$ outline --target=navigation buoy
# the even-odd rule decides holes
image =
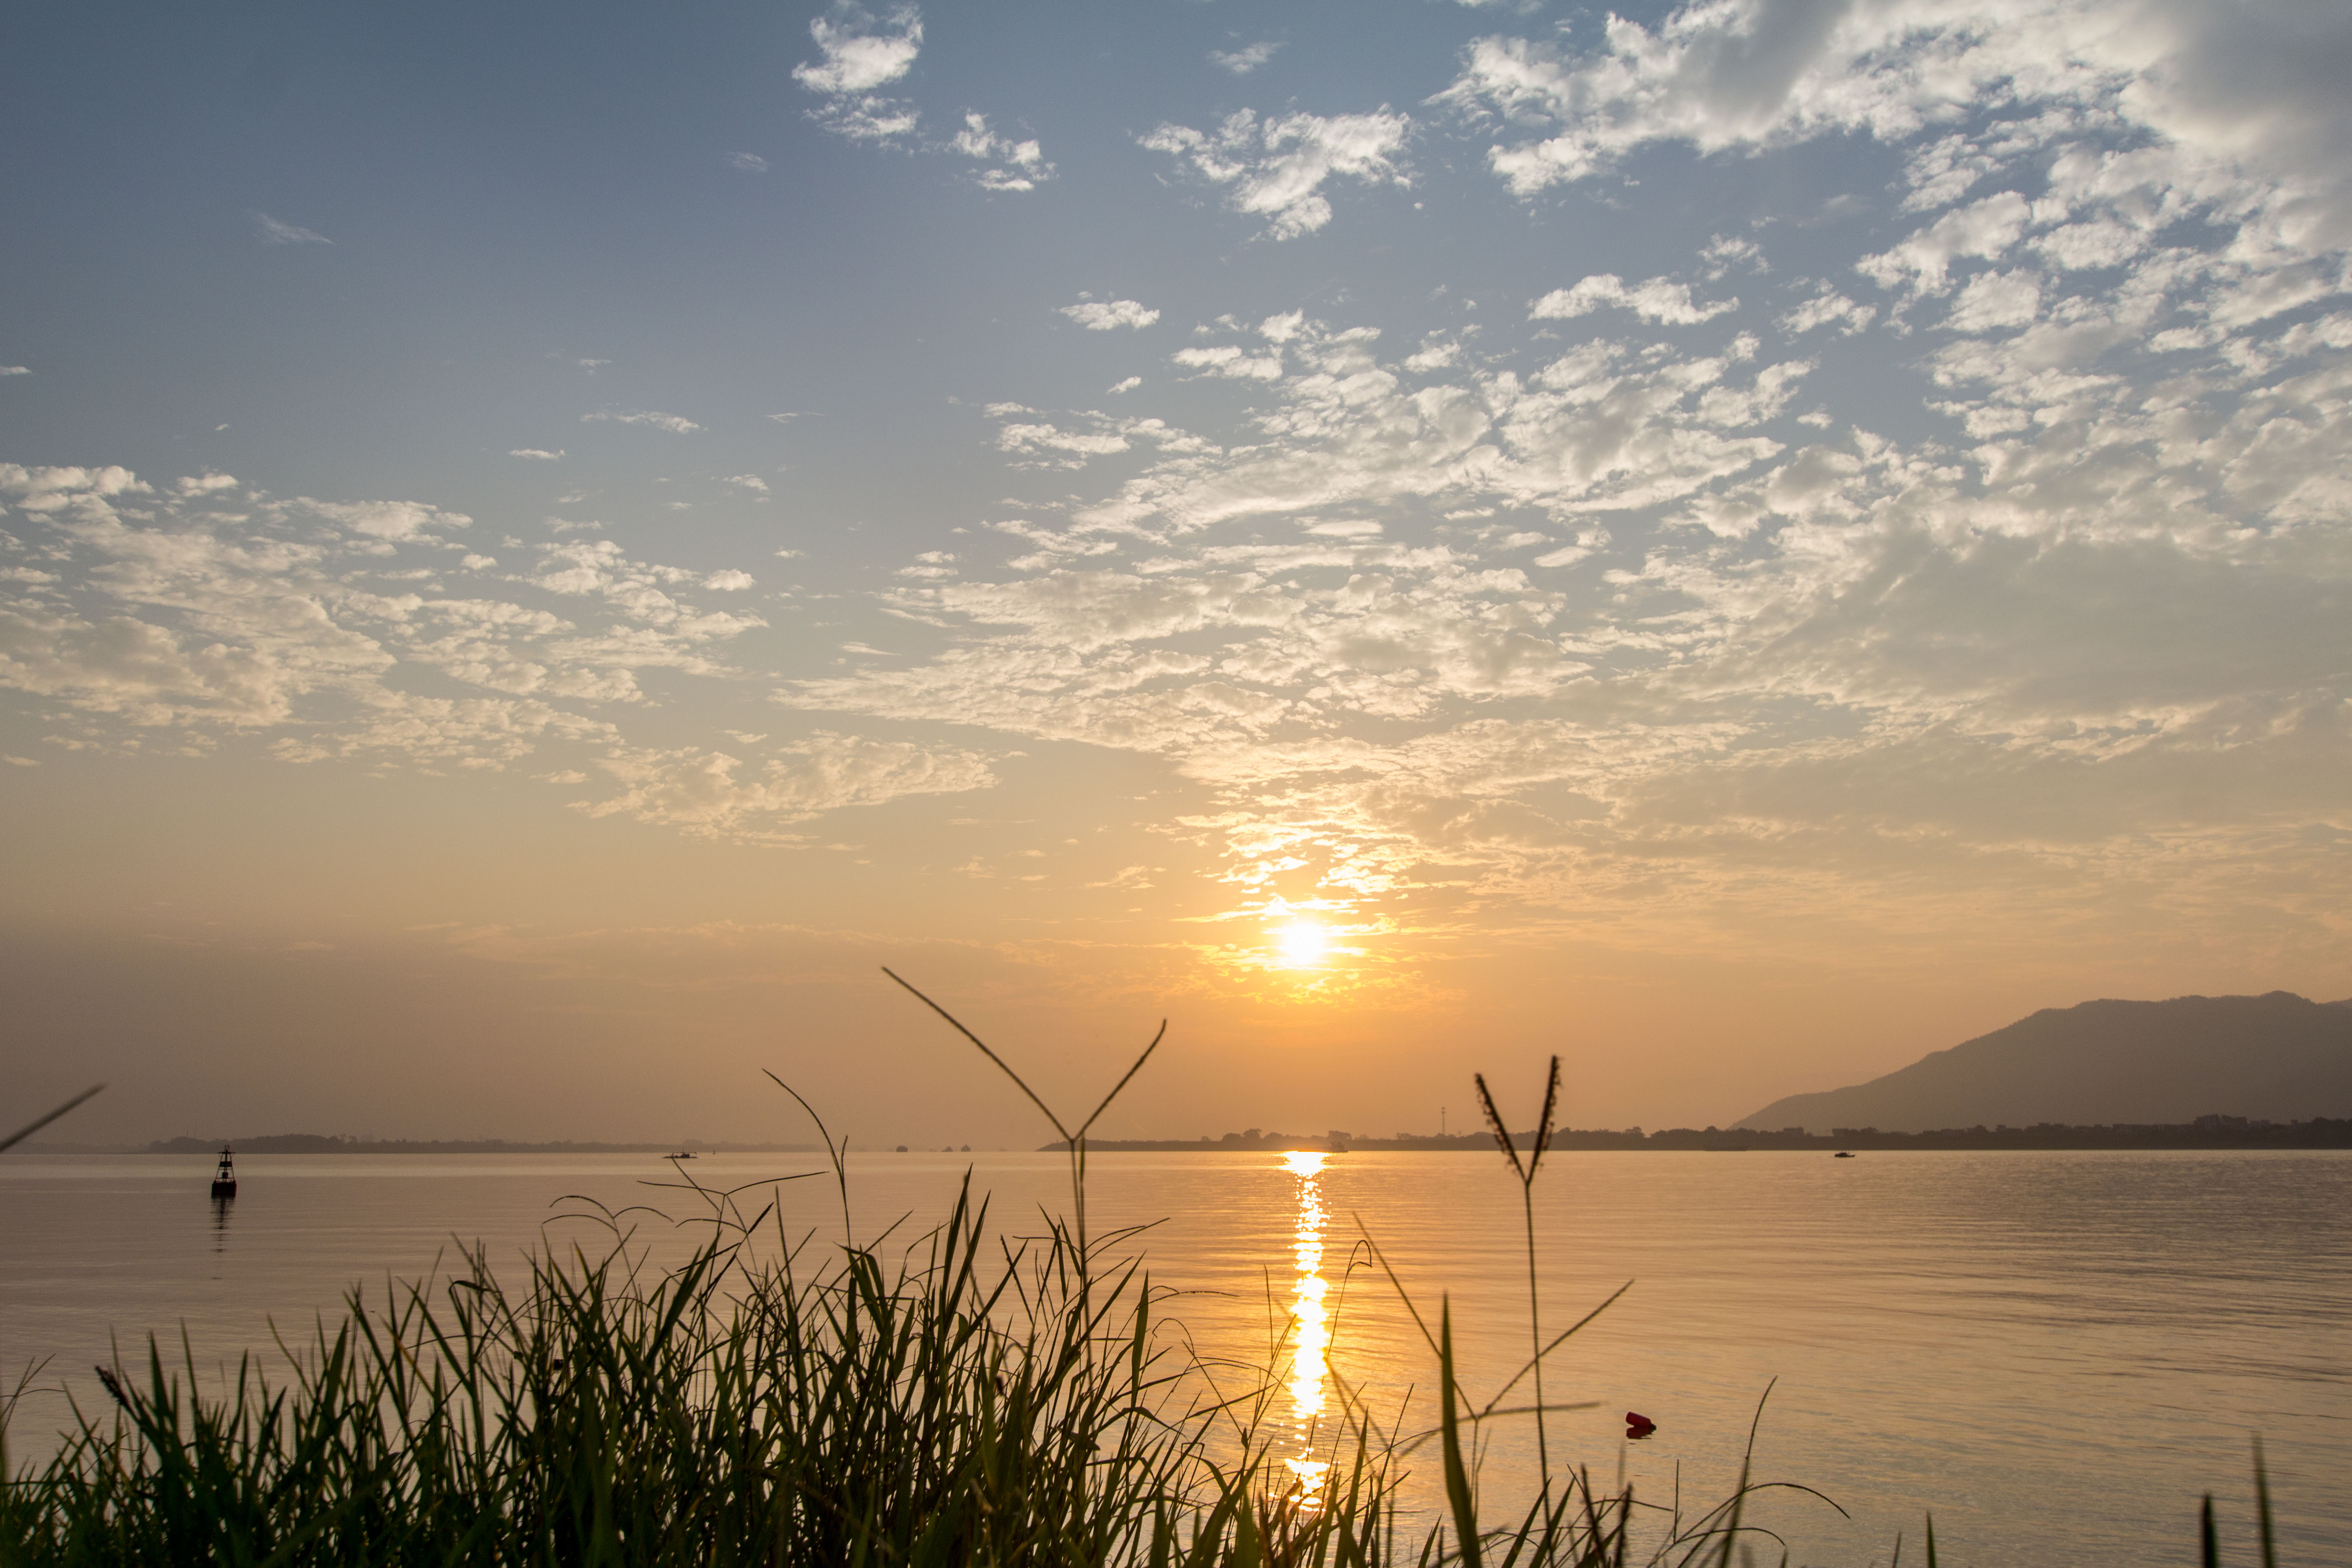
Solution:
[[[211,1197],[215,1199],[234,1198],[237,1194],[237,1183],[232,1161],[232,1149],[226,1143],[221,1151],[215,1175],[211,1184]]]
[[[1656,1422],[1638,1413],[1628,1411],[1625,1416],[1628,1429],[1626,1436],[1630,1440],[1638,1440],[1649,1437],[1656,1429]]]

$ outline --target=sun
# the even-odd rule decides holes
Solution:
[[[1329,928],[1318,922],[1302,919],[1292,921],[1275,935],[1286,967],[1312,968],[1323,967],[1333,946],[1333,935]]]

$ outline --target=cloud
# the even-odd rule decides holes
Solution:
[[[2183,155],[2191,183],[2215,176],[2242,180],[2299,243],[2338,243],[2352,227],[2352,175],[2342,160],[2352,112],[2326,62],[2339,59],[2352,20],[2334,7],[2214,7],[2183,0],[2094,7],[2052,0],[1906,0],[1868,7],[1794,0],[1723,0],[1671,10],[1653,26],[1612,16],[1599,49],[1575,54],[1548,41],[1489,36],[1470,46],[1456,80],[1433,100],[1499,134],[1488,151],[1492,167],[1521,195],[1607,173],[1635,150],[1654,142],[1683,142],[1703,154],[1792,144],[1813,137],[1860,134],[1891,145],[1957,125],[1985,106],[2054,109],[2040,124],[2015,119],[1990,148],[1948,141],[1915,161],[1911,178],[1923,205],[1944,205],[2036,142],[2100,119],[2135,128]]]
[[[0,377],[5,377],[29,375],[33,373],[27,366],[0,365]]]
[[[1877,314],[1877,307],[1861,305],[1826,286],[1817,295],[1783,313],[1777,320],[1783,330],[1794,335],[1811,331],[1826,325],[1838,325],[1843,335],[1852,336],[1866,329]]]
[[[649,427],[677,434],[695,433],[704,428],[698,423],[681,416],[664,413],[646,411],[620,412],[604,411],[581,415],[583,423],[612,423]]]
[[[386,541],[409,542],[429,538],[435,530],[469,528],[472,519],[464,515],[410,501],[331,502],[299,497],[294,504],[363,536]]]
[[[1204,180],[1231,188],[1227,203],[1236,211],[1265,218],[1270,236],[1285,240],[1319,229],[1329,221],[1333,210],[1320,188],[1340,176],[1368,184],[1411,183],[1399,159],[1412,125],[1410,118],[1383,109],[1372,113],[1324,117],[1300,112],[1261,119],[1251,110],[1237,110],[1212,133],[1166,122],[1140,140],[1143,146],[1179,157]]]
[[[919,111],[908,104],[876,96],[835,99],[820,109],[810,111],[810,117],[828,131],[855,141],[893,141],[912,136],[920,126]]]
[[[730,166],[740,172],[761,173],[769,172],[770,165],[767,159],[748,152],[737,152],[729,156]]]
[[[1236,51],[1212,51],[1207,57],[1217,67],[1235,76],[1244,76],[1265,65],[1283,46],[1279,41],[1261,41]]]
[[[899,5],[880,18],[847,0],[840,0],[825,15],[811,20],[810,31],[820,50],[820,59],[795,66],[792,77],[804,89],[824,95],[826,101],[809,115],[827,131],[857,141],[890,141],[911,136],[919,125],[919,112],[912,106],[877,94],[875,89],[902,79],[913,67],[922,45],[923,26],[919,11],[912,5]]]
[[[624,794],[583,808],[592,817],[622,815],[709,838],[793,841],[777,830],[848,808],[878,806],[908,796],[962,792],[992,787],[997,781],[985,758],[978,753],[820,731],[770,758],[744,778],[745,762],[727,753],[692,748],[621,750],[601,761],[600,768],[625,786]]]
[[[518,458],[544,461],[554,461],[562,459],[565,455],[562,449],[551,450],[530,448],[510,449],[508,455]]]
[[[984,189],[1025,193],[1054,175],[1054,166],[1043,159],[1039,142],[1034,140],[1013,141],[992,131],[985,114],[966,113],[964,128],[948,144],[954,152],[991,164],[979,174],[979,182]]]
[[[1738,309],[1737,298],[1699,306],[1692,301],[1689,287],[1655,277],[1630,287],[1615,274],[1589,275],[1569,288],[1553,290],[1535,302],[1529,316],[1537,319],[1579,318],[1608,306],[1631,309],[1643,320],[1675,325],[1698,324]]]
[[[1888,288],[1905,288],[1916,294],[1938,295],[1947,289],[1953,262],[1968,258],[1997,259],[2015,245],[2024,232],[2032,209],[2018,192],[2003,192],[1948,213],[1886,251],[1861,258],[1855,269]]]
[[[247,215],[266,245],[332,245],[327,237],[311,230],[283,222],[257,210],[249,210]]]
[[[1209,347],[1193,347],[1177,350],[1171,357],[1172,362],[1207,376],[1229,379],[1278,380],[1283,372],[1283,360],[1278,348],[1262,355],[1253,355],[1235,344]]]
[[[1911,907],[1900,887],[1932,865],[2024,908],[2069,879],[2254,876],[2263,836],[2318,831],[2352,742],[2340,687],[2340,601],[2352,583],[2352,486],[2342,479],[2352,312],[2327,313],[2336,262],[2278,249],[2270,229],[2222,226],[2204,244],[2133,242],[2135,204],[2167,200],[2164,167],[2082,152],[2053,162],[2048,193],[1958,185],[1847,264],[1885,275],[1896,309],[1940,310],[1938,346],[1907,367],[1934,429],[1905,443],[1871,433],[1890,396],[1876,380],[1863,404],[1781,425],[1814,368],[1725,324],[1710,347],[1652,340],[1722,312],[1679,285],[1601,276],[1558,294],[1529,325],[1622,308],[1607,338],[1484,342],[1475,363],[1444,337],[1386,352],[1379,335],[1288,312],[1172,356],[1185,371],[1260,380],[1265,390],[1192,448],[1153,453],[1106,423],[1008,410],[1002,445],[1020,461],[1139,459],[1056,502],[1057,526],[999,525],[1018,552],[902,578],[887,602],[946,643],[844,675],[782,683],[787,706],[1134,749],[1159,757],[1210,800],[1179,827],[1223,866],[1242,908],[1264,907],[1278,863],[1365,917],[1439,923],[1457,893],[1504,919],[1648,920],[1610,908],[1620,893],[1644,907]],[[1767,297],[1782,332],[1859,331],[1889,312],[1807,277]],[[2205,809],[2188,779],[2228,778],[2231,806]]]
[[[1078,303],[1060,308],[1058,312],[1090,330],[1111,330],[1122,328],[1140,329],[1150,326],[1160,319],[1160,311],[1131,299],[1097,301],[1083,296]]]
[[[765,479],[756,475],[744,474],[729,476],[725,482],[740,487],[764,494],[771,489]]]
[[[920,48],[924,30],[919,11],[912,5],[899,5],[879,19],[855,4],[840,3],[810,23],[809,30],[820,51],[820,60],[795,66],[793,78],[807,90],[834,95],[866,93],[902,78],[912,68]]]
[[[2005,273],[1985,272],[1974,276],[1955,302],[1943,325],[1956,331],[1975,332],[2031,325],[2039,313],[2042,293],[2041,280],[2033,274],[2021,269]]]
[[[1091,457],[1124,453],[1140,445],[1151,445],[1163,454],[1193,454],[1207,450],[1205,442],[1155,417],[1118,418],[1094,412],[1075,415],[1075,429],[1033,417],[1037,412],[1018,404],[995,404],[987,408],[988,414],[1006,421],[998,433],[997,448],[1022,460],[1023,466],[1080,467]]]
[[[513,599],[446,591],[446,536],[470,520],[425,502],[276,498],[224,475],[182,479],[162,494],[125,468],[33,468],[0,463],[0,499],[22,518],[6,536],[56,570],[0,570],[0,679],[84,744],[116,751],[205,749],[242,735],[289,763],[364,758],[373,766],[496,768],[553,747],[616,744],[621,731],[600,709],[625,710],[643,702],[637,673],[657,667],[687,678],[734,678],[723,651],[761,620],[700,606],[699,593],[740,591],[748,573],[697,571],[635,559],[606,541],[549,547],[533,572],[498,580]],[[489,571],[492,558],[467,553],[462,570]]]

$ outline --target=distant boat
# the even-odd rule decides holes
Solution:
[[[695,1153],[688,1151],[679,1151],[664,1157],[673,1160],[690,1160],[698,1157]]]
[[[237,1194],[238,1186],[233,1166],[231,1147],[225,1143],[220,1153],[216,1173],[211,1184],[211,1197],[215,1199],[234,1198]]]
[[[1849,1151],[1838,1151],[1832,1157],[1842,1159],[1849,1159],[1856,1156]]]

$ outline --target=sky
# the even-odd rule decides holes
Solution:
[[[1060,1106],[1091,1106],[1166,1019],[1167,1043],[1097,1130],[1112,1135],[1462,1127],[1472,1071],[1531,1087],[1557,1051],[1570,1125],[1726,1125],[1780,1095],[1858,1082],[2035,1010],[2105,996],[2352,991],[2352,11],[2336,3],[1748,0],[1609,10],[1558,3],[709,4],[14,6],[0,26],[0,1122],[104,1078],[112,1087],[52,1135],[100,1139],[312,1131],[395,1137],[804,1139],[774,1071],[858,1144],[1030,1145],[1045,1127],[884,966],[955,1010]]]

